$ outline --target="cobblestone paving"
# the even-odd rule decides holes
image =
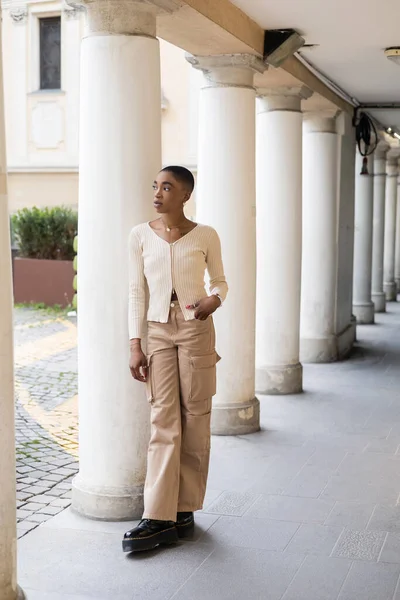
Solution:
[[[71,481],[78,469],[77,453],[78,445],[77,377],[76,319],[29,308],[15,308],[15,323],[16,428],[17,487],[17,520],[18,538],[22,536],[70,505]]]

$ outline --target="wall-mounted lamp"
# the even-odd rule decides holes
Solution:
[[[390,48],[386,48],[384,52],[386,57],[392,62],[399,66],[400,66],[400,47],[392,47]]]

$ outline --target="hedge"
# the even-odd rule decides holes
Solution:
[[[73,244],[77,231],[78,221],[76,212],[69,208],[61,206],[57,207],[40,209],[36,207],[21,209],[11,217],[12,227],[19,250],[19,256],[29,258],[60,260],[73,260],[75,255]]]

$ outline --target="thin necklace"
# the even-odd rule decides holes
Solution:
[[[164,226],[167,232],[171,232],[172,229],[176,229],[180,230],[180,225],[171,226],[167,226],[164,222],[164,221],[161,216],[160,219]]]

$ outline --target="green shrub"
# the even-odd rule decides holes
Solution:
[[[74,239],[77,233],[77,213],[66,207],[42,208],[34,207],[30,209],[24,208],[11,217],[13,231],[19,247],[19,256],[27,258],[62,260],[73,260],[75,253],[73,247]]]

